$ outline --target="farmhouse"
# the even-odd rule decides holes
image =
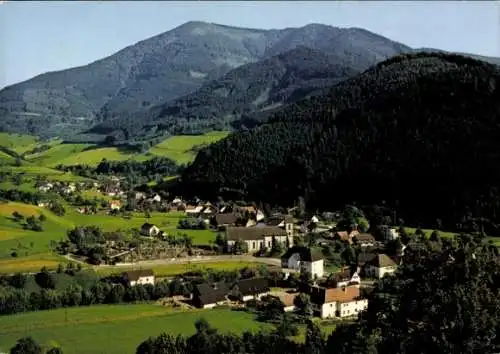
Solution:
[[[209,283],[204,283],[196,285],[193,292],[193,303],[196,307],[201,308],[212,308],[219,304],[223,304],[226,300],[226,296],[229,290],[227,286],[223,281],[218,283],[208,284]]]
[[[294,302],[295,298],[300,294],[298,293],[281,292],[273,296],[278,297],[283,304],[284,306],[284,311],[286,312],[290,312],[295,310],[296,308]]]
[[[278,227],[265,226],[263,227],[228,227],[226,230],[227,242],[229,250],[233,247],[236,241],[242,241],[246,243],[248,248],[248,252],[255,252],[261,249],[267,248],[271,248],[273,237],[275,238],[276,242],[280,242],[286,246],[287,241],[291,245],[293,242],[293,238],[288,236],[286,231]]]
[[[113,210],[120,210],[121,206],[121,201],[117,200],[111,200],[110,203],[110,209]]]
[[[146,223],[141,226],[140,234],[147,236],[156,236],[160,233],[160,229],[156,226],[154,224]]]
[[[291,248],[282,256],[281,260],[282,268],[285,269],[290,269],[303,272],[307,272],[313,277],[321,278],[324,274],[324,263],[322,255],[318,252],[313,251],[309,248],[305,247],[300,247],[296,246]]]
[[[359,273],[363,273],[365,269],[365,265],[371,261],[376,257],[376,253],[370,252],[360,252],[357,257],[357,272]]]
[[[237,222],[238,221],[238,217],[236,214],[232,213],[221,213],[214,215],[211,219],[211,223],[214,227],[218,228],[230,226],[234,226]]]
[[[334,239],[339,239],[350,244],[352,244],[352,241],[355,236],[359,235],[359,233],[357,230],[354,230],[350,231],[337,231],[334,235]]]
[[[329,283],[332,287],[337,288],[345,287],[350,285],[354,286],[359,287],[361,282],[361,279],[357,271],[352,272],[349,268],[344,270],[333,274],[329,277]]]
[[[248,301],[252,299],[259,299],[263,296],[268,295],[270,289],[268,285],[268,280],[264,278],[252,278],[250,279],[245,279],[237,281],[230,289],[230,295],[235,298],[237,298],[244,302]]]
[[[199,214],[203,211],[204,207],[203,206],[199,206],[187,205],[185,210],[186,214],[193,216]]]
[[[368,306],[368,299],[360,299],[360,289],[356,287],[330,288],[317,287],[311,287],[311,301],[313,305],[313,309],[314,313],[322,318],[347,317],[356,315],[361,311],[365,310]]]
[[[287,235],[291,238],[293,238],[294,232],[294,221],[292,217],[288,215],[284,215],[286,216],[275,216],[271,217],[266,220],[266,225],[268,226],[272,226],[280,228],[286,231]]]
[[[138,270],[135,270],[126,272],[122,275],[125,282],[127,284],[130,286],[134,286],[140,284],[144,285],[145,284],[153,284],[154,286],[155,281],[155,277],[152,269],[142,269]]]
[[[386,274],[391,274],[395,272],[397,268],[397,264],[390,257],[385,254],[377,254],[373,259],[366,263],[365,268],[365,274],[368,276],[372,276],[380,279]]]
[[[353,240],[354,242],[359,244],[362,247],[372,247],[376,245],[376,241],[373,235],[369,234],[359,234],[355,236],[354,235]]]

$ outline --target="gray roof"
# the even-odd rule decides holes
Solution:
[[[287,236],[286,231],[282,229],[277,227],[268,226],[266,227],[228,227],[226,231],[227,233],[227,239],[232,241],[241,240],[263,240],[267,236]]]
[[[136,270],[125,272],[122,274],[130,281],[137,281],[139,278],[144,277],[154,276],[153,270],[151,269],[139,269],[141,270]]]
[[[301,261],[312,262],[324,259],[322,255],[319,251],[311,250],[311,248],[298,246],[294,246],[294,247],[289,248],[286,253],[282,256],[282,260],[287,260],[294,254],[299,253]]]

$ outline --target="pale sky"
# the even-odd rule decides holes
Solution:
[[[285,1],[225,2],[159,2],[137,1],[122,2],[116,1],[80,2],[66,1],[42,2],[0,1],[0,88],[32,77],[45,72],[65,69],[86,64],[112,54],[129,45],[174,28],[188,21],[203,21],[235,26],[266,29],[275,28],[298,27],[311,23],[320,23],[340,27],[361,27],[413,47],[427,47],[500,57],[500,7],[498,1],[454,1],[382,2],[368,1],[349,2],[345,1],[299,2]]]

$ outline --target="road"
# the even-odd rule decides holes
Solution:
[[[147,260],[130,263],[121,263],[114,265],[104,265],[94,266],[94,268],[119,267],[142,266],[146,267],[153,266],[175,264],[201,264],[209,262],[230,262],[228,261],[237,262],[253,262],[267,264],[267,265],[281,267],[281,260],[277,258],[254,257],[247,255],[219,255],[217,256],[207,256],[189,257],[165,259]],[[68,255],[64,257],[71,261],[81,263],[81,261],[75,259]]]

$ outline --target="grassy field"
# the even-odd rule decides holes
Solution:
[[[33,136],[0,132],[0,146],[6,147],[20,154],[33,148],[37,145],[37,138]]]
[[[58,343],[66,353],[97,353],[116,354],[134,353],[137,346],[150,336],[156,336],[163,332],[174,334],[192,335],[195,331],[194,322],[201,317],[205,318],[210,324],[221,331],[228,332],[240,333],[246,330],[257,330],[261,328],[270,328],[270,325],[256,322],[251,314],[223,309],[203,310],[175,310],[153,305],[127,305],[104,305],[36,312],[0,317],[0,351],[8,351],[18,338],[29,334],[42,345],[48,345],[52,342]]]
[[[256,268],[260,263],[254,262],[232,261],[225,261],[223,262],[208,262],[184,264],[168,264],[158,265],[151,267],[146,267],[153,269],[156,277],[168,277],[193,271],[210,269],[215,270],[236,270],[248,267]],[[125,271],[140,269],[140,267],[98,267],[100,268],[95,268],[96,272],[101,275],[106,275],[119,274]]]
[[[203,135],[195,136],[177,136],[171,137],[154,146],[149,150],[149,154],[168,157],[179,163],[187,163],[193,161],[196,155],[191,149],[196,146],[204,146],[215,142],[227,136],[230,132],[211,132]]]
[[[105,214],[89,215],[78,214],[73,207],[68,206],[66,213],[63,217],[56,216],[48,210],[37,206],[13,202],[0,204],[0,272],[33,271],[45,265],[49,268],[55,268],[64,258],[51,254],[50,243],[51,239],[57,241],[66,237],[67,231],[78,225],[86,226],[93,225],[100,226],[104,231],[127,230],[134,228],[139,228],[145,222],[153,223],[169,234],[176,236],[180,234],[186,234],[192,237],[194,245],[204,245],[209,244],[215,239],[216,233],[210,230],[180,230],[176,228],[179,220],[185,215],[179,212],[163,213],[155,212],[151,214],[151,218],[147,218],[141,213],[134,213],[130,219]],[[39,232],[23,229],[22,224],[13,220],[12,215],[15,210],[26,217],[33,215],[38,217],[42,212],[48,219],[43,222],[43,231]],[[17,257],[10,256],[14,249],[17,253]]]
[[[151,148],[147,153],[141,154],[137,154],[124,152],[114,147],[99,147],[89,144],[62,144],[61,141],[53,141],[51,149],[32,155],[26,156],[26,159],[35,165],[50,167],[54,167],[60,164],[67,165],[85,164],[95,166],[100,163],[103,158],[109,160],[120,161],[131,159],[142,161],[158,156],[171,158],[179,163],[187,163],[192,161],[195,157],[196,153],[191,151],[194,146],[204,146],[217,141],[227,136],[230,132],[212,132],[203,135],[195,136],[174,136],[168,138]],[[19,138],[10,138],[10,146],[16,141],[22,141],[24,145],[21,144],[17,149],[20,151],[26,151],[36,146],[36,140],[33,138],[23,140]]]
[[[75,225],[66,219],[57,216],[45,209],[36,206],[21,203],[9,202],[0,204],[0,259],[11,258],[10,256],[12,249],[16,249],[19,257],[27,255],[37,254],[45,254],[49,252],[49,242],[52,240],[58,240],[65,237],[66,231]],[[14,210],[26,217],[33,216],[37,217],[43,213],[47,218],[43,223],[44,230],[40,232],[29,230],[24,230],[21,224],[13,220],[12,215]]]

